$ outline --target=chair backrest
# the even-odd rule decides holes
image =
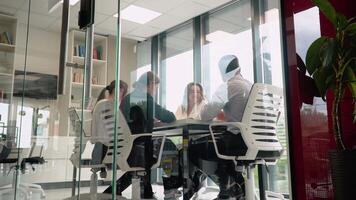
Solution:
[[[117,124],[115,123],[114,106],[113,101],[104,100],[100,100],[102,101],[98,102],[94,109],[93,115],[93,119],[98,126],[103,127],[102,134],[110,140],[104,145],[108,146],[108,150],[103,160],[103,164],[112,164],[113,156],[117,156],[116,157],[117,164],[120,170],[125,171],[129,171],[142,170],[142,168],[136,168],[130,167],[127,161],[132,149],[133,145],[133,140],[131,132],[129,127],[124,116],[120,110],[117,113]],[[117,148],[116,155],[114,155],[114,138],[115,130],[116,128],[117,144]],[[97,123],[103,123],[100,125]]]
[[[248,148],[246,156],[241,157],[241,159],[248,158],[255,158],[273,162],[282,154],[283,148],[277,136],[277,123],[280,115],[283,110],[283,89],[267,84],[255,83],[252,88],[245,109],[242,120],[242,123],[246,126],[246,130],[242,136]]]
[[[75,166],[79,167],[80,163],[80,154],[84,152],[87,143],[90,137],[90,127],[89,129],[91,122],[91,112],[89,111],[84,111],[84,120],[82,125],[82,121],[79,116],[82,116],[78,114],[78,110],[74,108],[69,108],[68,112],[69,114],[69,118],[73,129],[75,133],[74,145],[73,152],[70,159],[74,166]],[[80,144],[81,142],[80,137],[82,133],[82,144]]]

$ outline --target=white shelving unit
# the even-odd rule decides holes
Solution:
[[[60,108],[61,112],[61,118],[64,117],[60,127],[60,134],[64,136],[68,135],[72,135],[69,122],[68,113],[67,114],[68,108],[73,107],[81,109],[81,104],[83,96],[83,83],[84,73],[83,69],[67,67],[66,70],[66,79],[65,94],[58,99],[64,103],[60,103],[64,106]],[[107,84],[107,75],[108,71],[107,60],[107,55],[108,41],[107,36],[99,35],[94,33],[93,49],[95,49],[93,55],[91,70],[91,85],[89,89],[91,90],[91,95],[90,99],[91,105],[86,109],[90,109],[96,101],[98,96],[103,88],[105,88]],[[75,63],[80,65],[84,65],[84,56],[85,52],[84,48],[85,44],[85,33],[81,31],[76,30],[72,30],[69,35],[68,46],[68,62]]]
[[[10,105],[12,100],[13,83],[14,69],[14,61],[16,44],[16,40],[17,20],[15,17],[2,14],[0,14],[0,103],[5,103]],[[5,40],[5,34],[7,35]]]

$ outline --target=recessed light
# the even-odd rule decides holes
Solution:
[[[247,20],[250,21],[252,20],[251,17],[248,17]]]
[[[121,11],[121,18],[130,21],[135,22],[140,24],[144,24],[156,18],[162,14],[158,12],[157,12],[141,7],[133,5],[130,5]],[[117,17],[118,17],[118,15],[117,13],[112,16]]]
[[[224,31],[218,30],[216,31],[215,31],[206,35],[206,41],[213,42],[225,40],[227,40],[233,37],[234,35],[230,33]]]

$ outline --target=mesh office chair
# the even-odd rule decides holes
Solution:
[[[283,148],[278,139],[276,133],[277,124],[280,114],[283,110],[283,94],[282,89],[271,85],[257,83],[254,84],[250,93],[249,98],[244,111],[242,121],[240,122],[226,122],[212,123],[209,127],[213,141],[216,154],[219,158],[233,161],[237,169],[239,168],[246,172],[247,177],[245,179],[245,196],[247,200],[251,200],[258,199],[256,193],[254,186],[254,176],[252,171],[253,165],[260,164],[274,165],[283,152]],[[237,150],[238,154],[232,155],[222,151],[223,148],[217,144],[221,128],[224,127],[225,133],[237,134],[241,134],[240,141],[236,142],[246,144],[235,147],[237,148],[243,147],[241,150]],[[267,191],[266,194],[266,199],[284,199],[282,195]]]
[[[133,135],[120,109],[117,114],[118,123],[115,123],[114,107],[113,102],[106,100],[102,100],[96,104],[93,114],[93,121],[95,118],[95,124],[100,127],[99,123],[103,123],[104,130],[102,130],[103,137],[110,138],[110,141],[105,144],[108,148],[105,156],[102,162],[103,164],[111,166],[113,160],[113,156],[116,156],[117,165],[119,170],[126,172],[136,172],[136,175],[144,175],[145,170],[144,166],[133,166],[130,162],[129,158],[133,148],[135,140],[144,137],[148,137],[152,136],[152,133],[141,133]],[[162,137],[162,141],[159,150],[157,161],[153,164],[151,168],[159,168],[163,150],[164,143],[166,138],[163,134]],[[132,187],[132,197],[140,197],[139,193],[140,189]],[[115,131],[116,129],[117,148],[116,155],[114,153],[114,137]]]
[[[105,168],[105,165],[100,163],[93,163],[91,159],[86,159],[80,158],[84,151],[86,147],[87,142],[90,140],[91,136],[90,132],[91,132],[92,117],[91,111],[85,110],[83,114],[84,116],[84,120],[80,119],[78,111],[74,108],[70,108],[68,111],[72,127],[75,132],[75,136],[73,152],[70,159],[73,165],[73,176],[72,195],[76,194],[75,193],[76,179],[76,173],[78,168],[90,168],[92,173],[90,180],[90,194],[97,194],[98,177],[97,174],[99,168]]]
[[[6,156],[7,157],[0,158],[0,163],[4,163],[14,165],[9,169],[14,168],[14,176],[20,174],[20,168],[24,171],[26,163],[31,165],[36,164],[43,164],[44,160],[42,154],[43,145],[39,148],[42,149],[37,153],[36,149],[37,149],[36,143],[32,143],[31,147],[28,152],[28,149],[18,148],[14,146],[8,147],[5,146],[1,149],[5,150],[6,149],[10,151]],[[15,178],[12,184],[0,187],[0,199],[12,199],[15,194],[15,188],[16,186],[17,199],[24,200],[41,200],[45,199],[45,195],[44,191],[41,186],[37,184],[26,183],[19,181],[15,183]],[[21,167],[16,165],[20,163]],[[33,171],[35,169],[32,167]]]

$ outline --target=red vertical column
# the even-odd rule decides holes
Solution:
[[[283,1],[283,15],[285,38],[285,52],[287,56],[286,69],[286,83],[288,106],[289,139],[291,152],[290,156],[293,193],[294,198],[298,200],[306,200],[333,199],[330,170],[328,158],[328,151],[335,148],[335,144],[332,132],[331,105],[333,94],[327,93],[327,115],[319,110],[316,105],[312,105],[317,109],[307,113],[306,110],[300,109],[301,101],[301,97],[305,95],[306,87],[302,88],[299,84],[296,57],[294,22],[293,14],[313,7],[311,0],[295,0],[293,1]],[[353,107],[350,92],[346,92],[341,107],[341,121],[345,139],[349,147],[356,145],[356,125],[351,123]],[[353,5],[353,0],[330,0],[338,12],[342,13],[348,17],[355,16],[356,12],[356,6]],[[326,36],[331,36],[335,34],[332,26],[322,14],[320,16],[321,35]],[[325,107],[325,104],[320,106]]]

